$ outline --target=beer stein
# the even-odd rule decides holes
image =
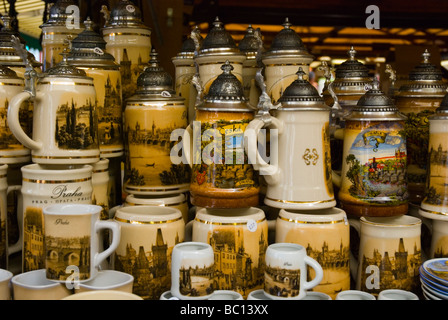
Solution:
[[[258,70],[263,67],[258,59],[263,50],[263,43],[259,28],[255,30],[251,25],[249,25],[243,38],[238,45],[239,50],[245,54],[246,58],[243,64],[242,74],[244,94],[250,105],[255,107],[258,103],[258,99],[261,93],[259,88],[257,86],[255,77]]]
[[[60,166],[54,166],[35,164],[30,164],[22,167],[22,186],[21,191],[23,198],[23,209],[22,220],[18,224],[23,226],[22,231],[23,229],[22,272],[45,268],[44,227],[43,207],[53,204],[68,204],[73,203],[92,204],[92,166],[88,165]]]
[[[92,204],[98,205],[102,207],[103,209],[101,213],[101,219],[106,220],[109,218],[109,213],[108,215],[110,205],[109,204],[109,175],[108,171],[109,159],[102,159],[96,163],[92,164]]]
[[[68,161],[72,164],[87,164],[99,161],[98,127],[97,122],[96,95],[92,78],[86,76],[84,71],[71,66],[67,62],[67,52],[65,51],[62,63],[50,69],[37,80],[36,87],[33,82],[36,74],[27,67],[32,83],[28,83],[24,91],[13,97],[10,103],[8,113],[8,124],[13,134],[23,145],[31,150],[31,158],[34,163],[49,164],[64,164]],[[19,111],[22,104],[30,99],[34,102],[32,139],[27,135],[21,126],[19,120]]]
[[[122,89],[122,97],[124,102],[131,97],[137,89],[137,79],[146,66],[149,60],[151,49],[151,29],[142,22],[142,14],[140,9],[130,0],[119,0],[109,13],[106,6],[103,6],[101,12],[103,12],[106,23],[102,30],[103,37],[106,42],[106,51],[112,55],[120,66]]]
[[[216,289],[225,290],[235,290],[246,298],[249,292],[262,288],[265,264],[265,254],[268,244],[268,223],[264,213],[260,208],[250,207],[252,208],[224,209],[209,209],[203,208],[197,211],[194,219],[187,224],[186,231],[186,238],[190,236],[190,231],[192,241],[210,244],[215,254],[215,277]]]
[[[278,217],[276,221],[275,232],[275,243],[296,243],[306,248],[307,255],[314,259],[320,264],[323,269],[323,280],[312,290],[328,294],[335,299],[338,292],[350,289],[350,229],[346,215],[344,211],[336,207],[334,208],[310,211],[311,210],[297,210],[281,209]],[[314,273],[310,270],[311,276]]]
[[[340,188],[338,195],[342,208],[348,215],[361,216],[396,216],[406,214],[408,210],[408,197],[406,173],[406,160],[407,156],[406,141],[404,134],[404,126],[405,116],[400,114],[390,98],[380,90],[378,81],[375,79],[370,90],[358,101],[357,105],[345,119],[345,127],[343,131],[343,159],[341,176],[333,172],[334,181]]]
[[[425,196],[425,188],[427,176],[427,171],[430,165],[428,162],[429,140],[429,116],[433,115],[445,96],[448,86],[442,78],[442,72],[439,67],[430,63],[430,53],[425,49],[422,63],[414,68],[409,74],[409,80],[401,86],[395,96],[395,103],[399,111],[407,116],[405,123],[405,133],[408,153],[407,158],[409,201],[413,203],[420,204]]]
[[[24,88],[24,83],[23,79],[19,78],[16,73],[11,69],[6,67],[0,66],[0,114],[1,118],[0,127],[1,136],[0,153],[0,164],[22,164],[30,161],[30,150],[17,141],[17,140],[11,132],[8,125],[7,116],[9,104],[12,98],[22,92]],[[19,121],[27,134],[31,134],[31,127],[29,122],[32,118],[32,109],[30,110],[30,106],[24,104],[22,108],[19,111]]]
[[[148,206],[128,206],[117,209],[114,219],[121,227],[121,237],[119,245],[115,252],[113,261],[115,270],[128,273],[134,276],[133,293],[138,295],[145,299],[152,300],[157,300],[162,293],[170,289],[171,283],[171,254],[175,245],[184,241],[185,224],[182,218],[181,212],[177,209],[168,207]]]
[[[247,126],[254,116],[253,112],[247,105],[243,91],[242,84],[232,72],[233,68],[228,60],[221,68],[223,72],[216,79],[212,84],[207,95],[203,98],[203,102],[196,107],[196,119],[193,123],[193,128],[188,127],[182,139],[184,160],[192,166],[192,173],[190,186],[191,202],[194,206],[210,208],[236,208],[258,206],[258,195],[259,191],[258,178],[253,167],[248,161],[244,146],[244,132]]]
[[[316,89],[305,79],[305,72],[299,66],[298,78],[287,87],[279,100],[280,106],[271,111],[272,117],[268,113],[263,117],[256,118],[250,122],[245,131],[246,145],[245,145],[249,160],[265,179],[267,187],[264,203],[270,207],[294,209],[318,209],[335,207],[336,203],[334,196],[331,167],[329,129],[330,107],[326,106]],[[278,130],[278,148],[270,152],[270,164],[264,161],[257,147],[256,141],[262,127],[270,127]],[[272,130],[270,136],[271,150],[274,145]],[[296,161],[291,161],[292,155],[301,155]]]
[[[194,75],[196,74],[197,70],[194,60],[195,52],[195,43],[192,37],[190,37],[183,42],[181,50],[176,56],[172,58],[172,62],[175,67],[175,90],[177,95],[185,99],[185,103],[188,111],[188,123],[191,123],[195,117],[195,110],[194,110],[197,93],[192,81]],[[198,39],[202,42],[202,37],[198,34]],[[193,32],[199,31],[197,29],[192,31]]]
[[[448,129],[448,95],[447,93],[433,115],[428,116],[429,126],[428,155],[427,178],[424,198],[420,205],[419,215],[431,219],[437,219],[448,220],[448,202],[447,187],[448,175],[447,171],[448,165],[448,143],[447,139]]]
[[[170,155],[175,142],[170,139],[173,131],[187,128],[187,110],[183,99],[175,94],[172,77],[159,64],[156,53],[154,49],[151,54],[150,66],[142,73],[137,82],[138,88],[137,93],[128,99],[124,115],[125,121],[125,139],[127,151],[125,166],[124,188],[125,192],[132,194],[148,195],[175,194],[188,191],[190,178],[190,169],[188,165],[181,163],[172,163]]]
[[[282,95],[284,91],[295,79],[295,75],[299,67],[308,75],[309,73],[309,66],[314,58],[306,49],[300,36],[291,28],[292,24],[290,23],[288,17],[283,24],[283,28],[273,39],[270,49],[262,54],[262,62],[265,67],[265,73],[267,92],[271,98],[273,103],[277,103],[278,100]]]
[[[419,271],[422,261],[421,238],[421,227],[422,223],[421,219],[411,216],[404,215],[392,217],[362,217],[358,219],[349,219],[350,226],[357,232],[360,238],[359,251],[357,261],[352,255],[350,265],[352,275],[356,282],[356,289],[370,293],[376,296],[382,291],[388,289],[400,289],[410,291],[417,293],[420,286],[419,275]]]
[[[45,71],[59,64],[62,60],[61,54],[64,49],[66,40],[68,39],[75,38],[83,29],[76,25],[70,25],[69,22],[75,20],[72,15],[79,13],[79,7],[77,12],[76,9],[76,2],[72,0],[57,0],[51,8],[50,8],[48,20],[40,26],[42,33],[43,71]]]
[[[122,157],[124,148],[123,141],[123,132],[121,78],[119,66],[115,61],[113,56],[109,53],[105,51],[106,47],[106,43],[102,37],[92,29],[92,21],[88,19],[84,22],[85,28],[76,38],[71,41],[71,51],[67,58],[68,63],[73,66],[84,71],[88,77],[92,77],[96,95],[96,104],[98,115],[98,138],[101,158]]]
[[[217,16],[212,27],[207,35],[200,44],[197,57],[194,59],[198,66],[199,76],[203,94],[207,94],[213,81],[221,74],[221,66],[228,61],[232,66],[234,75],[242,84],[243,80],[243,63],[247,56],[239,50],[233,38],[225,29],[222,23]]]

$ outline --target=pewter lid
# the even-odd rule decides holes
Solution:
[[[49,69],[45,72],[45,76],[57,77],[76,78],[85,78],[90,79],[92,78],[88,77],[85,71],[81,69],[77,68],[73,66],[68,63],[68,50],[66,47],[62,53],[61,52],[62,58],[63,56],[62,61],[55,66]]]
[[[329,111],[331,108],[324,104],[324,100],[319,94],[317,90],[309,81],[304,78],[306,75],[301,66],[296,74],[297,74],[298,78],[291,83],[286,89],[278,101],[282,106],[277,109],[293,110],[291,109],[304,110],[322,110]]]
[[[430,63],[430,59],[431,55],[426,48],[424,53],[422,54],[423,60],[420,64],[415,67],[409,74],[409,80],[414,81],[423,80],[442,81],[442,74],[441,70],[434,65]]]
[[[208,92],[204,98],[205,102],[232,102],[234,101],[239,102],[246,101],[244,94],[243,86],[236,76],[232,73],[233,67],[228,60],[221,67],[222,72],[213,82],[210,87]]]
[[[222,23],[217,16],[213,22],[213,26],[207,35],[201,43],[201,47],[199,51],[199,55],[208,53],[221,52],[234,52],[238,53],[239,51],[232,36],[226,31]]]
[[[357,52],[352,45],[351,50],[348,51],[349,59],[344,62],[340,65],[338,67],[335,72],[335,78],[338,79],[363,78],[369,78],[369,71],[367,67],[362,63],[355,58]]]
[[[60,25],[65,26],[68,18],[72,15],[72,11],[67,11],[67,7],[76,5],[76,3],[72,0],[59,0],[51,6],[48,19],[45,23],[40,26],[40,28],[50,26]]]
[[[72,64],[89,64],[89,66],[95,66],[99,64],[109,66],[116,66],[114,57],[110,53],[106,52],[106,42],[101,35],[93,30],[93,22],[89,18],[84,22],[85,28],[76,38],[71,41],[71,50],[67,60]]]
[[[253,25],[249,25],[246,31],[246,33],[241,41],[239,42],[238,47],[240,51],[246,53],[246,54],[251,53],[256,53],[258,50],[260,46],[259,38],[257,36],[256,38],[255,29],[251,26]]]
[[[167,72],[160,66],[158,58],[158,54],[154,48],[153,48],[150,55],[150,59],[148,63],[148,67],[141,73],[137,80],[137,94],[159,94],[162,92],[167,92],[171,95],[175,94],[175,91],[173,87],[173,79],[171,75]]]
[[[142,22],[142,17],[141,10],[132,2],[128,0],[120,0],[112,9],[110,13],[109,19],[106,23],[106,28],[111,27],[134,27],[150,29]]]

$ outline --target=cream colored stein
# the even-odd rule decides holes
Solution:
[[[19,226],[23,226],[23,230],[21,242],[23,247],[22,254],[22,271],[25,272],[33,270],[45,268],[45,255],[43,207],[53,204],[66,204],[75,203],[92,204],[92,166],[88,165],[82,165],[59,167],[35,164],[31,164],[22,167],[22,186],[21,191],[23,198],[23,214],[19,215]]]
[[[75,17],[76,11],[79,15],[79,7],[75,4],[78,2],[71,0],[57,0],[51,8],[50,8],[48,20],[39,27],[42,29],[42,41],[43,63],[43,71],[45,71],[61,62],[62,58],[60,54],[63,52],[67,40],[76,37],[82,30],[79,25],[75,25]]]
[[[268,224],[263,211],[259,208],[251,207],[252,208],[226,209],[209,209],[203,208],[197,211],[195,219],[188,224],[186,229],[187,237],[191,227],[192,234],[192,241],[206,243],[212,246],[215,257],[215,277],[216,289],[225,290],[235,290],[241,294],[246,298],[249,292],[257,289],[261,289],[263,281],[265,261],[265,252],[268,245]]]
[[[120,243],[120,226],[116,221],[110,220],[101,220],[101,216],[102,207],[98,205],[73,203],[74,204],[56,204],[45,206],[43,210],[44,219],[45,265],[47,279],[58,282],[63,282],[72,281],[75,288],[79,283],[94,279],[100,270],[100,265],[113,253]],[[103,249],[102,245],[103,241],[100,231],[109,229],[110,243],[107,249]]]
[[[270,49],[262,54],[262,61],[265,66],[265,72],[267,93],[275,104],[282,95],[284,91],[295,79],[295,74],[300,66],[308,76],[310,63],[314,60],[313,55],[309,54],[300,37],[291,27],[292,25],[286,17],[282,30],[274,37]]]
[[[388,289],[400,289],[410,291],[417,293],[420,287],[419,274],[419,268],[422,262],[421,237],[421,227],[422,223],[421,219],[411,216],[404,215],[395,217],[362,217],[359,219],[349,219],[350,226],[359,234],[360,238],[358,259],[351,257],[350,265],[353,277],[356,281],[356,289],[378,296],[379,292]]]
[[[112,55],[120,66],[120,70],[122,79],[122,95],[123,101],[132,96],[137,88],[136,84],[138,76],[143,72],[149,60],[151,48],[151,29],[142,22],[142,11],[129,0],[119,0],[112,8],[110,12],[103,5],[101,12],[103,12],[106,23],[102,30],[103,37],[107,44],[106,51]]]
[[[286,242],[299,244],[306,248],[307,255],[314,259],[320,264],[323,269],[323,280],[312,290],[328,294],[335,299],[338,292],[350,289],[350,229],[346,215],[344,211],[335,207],[329,209],[315,210],[311,211],[307,210],[289,210],[281,209],[276,222],[275,231],[275,242],[278,243]],[[313,277],[313,270],[308,271]]]
[[[288,86],[279,100],[280,104],[276,109],[272,111],[272,117],[267,111],[250,122],[245,131],[245,146],[249,160],[265,179],[267,187],[264,203],[271,207],[293,209],[319,209],[335,207],[336,203],[333,190],[331,164],[329,128],[330,108],[324,104],[316,89],[304,78],[305,73],[300,66],[298,73],[298,78]],[[266,162],[263,157],[267,154],[258,149],[257,142],[260,132],[263,127],[271,128],[270,135],[270,163]],[[274,141],[274,133],[278,134]]]
[[[93,187],[92,196],[92,204],[100,205],[103,209],[101,213],[101,219],[105,220],[109,218],[109,171],[108,173],[109,159],[102,159],[96,163],[92,164],[92,189]]]
[[[55,67],[49,69],[45,75],[39,78],[35,89],[32,85],[17,95],[11,100],[8,112],[8,124],[13,134],[23,145],[31,150],[31,158],[34,163],[49,164],[87,164],[99,161],[100,153],[98,139],[98,130],[96,100],[96,94],[92,78],[86,76],[84,71],[68,65],[65,52],[62,62]],[[34,102],[32,139],[29,137],[20,125],[19,112],[23,103],[30,99]]]
[[[201,43],[197,57],[193,60],[198,64],[199,76],[203,95],[207,94],[211,85],[218,76],[222,73],[221,66],[228,61],[233,66],[233,73],[242,84],[243,78],[242,80],[243,63],[246,58],[245,54],[241,52],[236,45],[234,40],[230,34],[225,29],[222,23],[217,16],[212,27],[207,35]]]
[[[158,300],[162,293],[170,289],[171,285],[171,254],[175,245],[184,241],[185,224],[182,218],[181,212],[177,209],[168,207],[148,206],[129,206],[120,208],[116,211],[114,219],[121,227],[121,238],[120,243],[114,254],[113,265],[113,269],[133,275],[134,279],[133,293],[147,300]]]

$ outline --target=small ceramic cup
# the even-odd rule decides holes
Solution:
[[[265,258],[266,263],[264,287],[265,294],[276,300],[279,299],[293,299],[297,300],[302,299],[306,296],[308,290],[313,288],[319,284],[323,277],[323,269],[317,261],[307,255],[305,247],[292,243],[275,243],[268,246]],[[307,281],[308,273],[308,266],[315,270],[315,276],[311,281]]]
[[[72,288],[68,288],[65,284],[49,280],[46,277],[46,269],[40,269],[36,270],[30,271],[16,275],[11,279],[13,290],[13,300],[59,300],[72,294]]]
[[[331,296],[327,294],[322,292],[318,292],[310,291],[311,292],[307,292],[306,296],[301,300],[332,300],[332,298]]]
[[[375,296],[367,292],[362,291],[358,290],[346,290],[338,293],[335,300],[376,300]]]
[[[96,290],[94,291],[90,291],[78,293],[66,297],[61,300],[144,300],[140,296],[127,292],[120,291],[114,290]]]
[[[11,298],[11,287],[10,283],[11,279],[13,276],[12,272],[9,271],[4,269],[0,269],[0,300],[10,300]]]
[[[244,300],[243,297],[239,292],[231,290],[215,290],[212,294],[208,300]]]
[[[75,287],[75,293],[78,293],[96,290],[111,290],[127,292],[132,293],[134,278],[131,274],[114,270],[103,270],[98,272],[96,276],[92,279],[88,281],[79,284],[78,288]]]
[[[387,289],[382,291],[381,291],[378,296],[378,300],[419,300],[418,296],[412,292],[406,290],[396,289]]]
[[[171,276],[171,294],[181,300],[205,300],[210,298],[213,292],[214,268],[214,253],[212,247],[208,244],[200,242],[183,242],[174,246],[172,253]]]
[[[273,300],[272,298],[265,294],[264,290],[263,289],[259,289],[250,292],[247,297],[247,300]]]

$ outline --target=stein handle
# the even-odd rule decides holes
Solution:
[[[332,170],[332,180],[333,184],[339,188],[341,187],[342,183],[342,178],[340,174],[334,170]],[[344,140],[344,132],[345,132],[344,128],[340,128],[336,130],[335,129],[334,135],[333,135],[335,139],[342,140]]]
[[[20,199],[22,196],[21,192],[19,192],[19,198],[17,202],[18,206],[17,207],[17,215],[18,225],[19,237],[18,241],[14,244],[8,246],[8,255],[10,255],[18,252],[22,250],[22,245],[23,231],[22,233],[23,215],[22,200]],[[8,196],[10,192],[17,191],[21,191],[21,185],[16,185],[12,186],[7,187],[7,194]]]
[[[358,258],[357,260],[351,251],[350,252],[350,272],[353,278],[356,279],[357,279],[358,269]],[[357,232],[360,237],[361,234],[361,223],[359,220],[353,219],[348,219],[348,221],[351,227]]]
[[[303,286],[305,290],[309,290],[313,288],[319,284],[322,281],[323,277],[323,270],[320,264],[314,259],[308,256],[305,256],[305,264],[309,266],[315,270],[315,275],[314,279],[310,281],[306,281]]]
[[[37,150],[42,148],[42,142],[35,141],[28,136],[24,131],[20,124],[19,119],[19,113],[21,105],[27,100],[31,98],[32,94],[28,91],[24,91],[16,95],[12,98],[9,105],[7,119],[8,125],[11,131],[17,140],[26,147],[33,150]]]
[[[184,235],[185,240],[184,240],[185,242],[190,241],[192,241],[192,237],[193,227],[194,220],[192,220],[188,222],[187,223],[185,226],[185,237]]]
[[[269,164],[264,161],[261,156],[258,149],[257,145],[258,135],[261,129],[267,126],[272,126],[276,129],[278,129],[278,133],[280,136],[283,132],[283,123],[275,117],[269,117],[270,121],[269,125],[266,125],[266,122],[260,119],[254,119],[249,123],[244,132],[244,143],[249,162],[253,166],[255,170],[259,170],[260,174],[264,176],[266,182],[271,185],[276,185],[279,181],[280,169],[279,169],[277,160],[274,164]],[[271,160],[273,156],[278,157],[278,151],[276,152],[271,152]]]
[[[97,254],[94,259],[94,265],[97,269],[103,261],[113,253],[117,249],[120,242],[120,225],[116,222],[112,220],[98,220],[95,225],[95,230],[97,233],[101,230],[106,229],[110,229],[112,232],[112,241],[107,249]]]
[[[108,216],[109,219],[113,219],[115,216],[116,211],[124,206],[122,205],[117,205],[109,209]]]

